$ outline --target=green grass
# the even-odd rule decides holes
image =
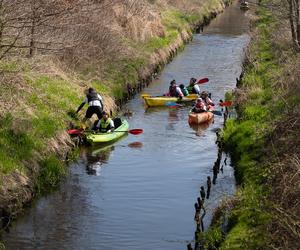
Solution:
[[[274,129],[273,125],[274,121],[283,119],[284,103],[276,98],[279,90],[274,83],[282,71],[277,62],[276,52],[272,43],[271,33],[272,29],[276,28],[276,23],[270,11],[264,8],[259,8],[258,11],[260,18],[256,23],[259,33],[259,37],[252,41],[250,52],[255,59],[252,64],[248,64],[245,69],[245,73],[242,82],[243,91],[245,91],[246,97],[244,102],[239,104],[238,111],[239,115],[237,120],[229,119],[226,124],[226,128],[222,131],[222,138],[225,145],[225,149],[230,152],[235,165],[235,174],[237,182],[240,186],[240,190],[237,195],[240,200],[239,205],[232,210],[229,220],[229,231],[225,239],[220,238],[220,228],[214,226],[206,237],[211,246],[220,245],[220,249],[260,249],[268,244],[268,238],[265,225],[270,221],[271,217],[265,208],[268,204],[266,197],[271,188],[263,185],[269,177],[270,171],[263,162],[266,157],[265,149],[267,142],[267,138]],[[297,96],[295,100],[288,100],[294,103],[298,104],[300,100]],[[227,96],[226,99],[231,99],[231,96]],[[212,240],[217,239],[215,243]]]
[[[0,65],[0,72],[4,72],[19,77],[20,83],[24,84],[25,90],[20,91],[18,84],[4,84],[0,97],[4,102],[10,101],[10,97],[6,92],[17,93],[18,101],[23,105],[24,103],[24,109],[15,111],[13,115],[8,114],[1,116],[0,121],[2,125],[0,129],[0,173],[8,174],[16,170],[31,171],[26,163],[34,159],[37,152],[40,158],[45,159],[41,163],[42,167],[39,179],[39,190],[43,190],[42,185],[56,185],[59,176],[64,174],[59,163],[54,156],[48,157],[48,144],[49,140],[57,135],[57,133],[66,128],[69,122],[78,122],[78,116],[74,115],[74,111],[82,101],[85,96],[76,87],[73,83],[54,75],[41,74],[33,68],[34,60],[29,63],[25,60],[11,59],[9,60],[1,60]],[[209,15],[209,8],[219,4],[219,0],[213,0],[207,5],[202,13],[186,13],[172,8],[167,10],[162,10],[162,21],[165,27],[165,36],[153,38],[145,42],[138,42],[124,39],[124,43],[128,44],[129,47],[136,52],[135,56],[119,58],[114,60],[112,64],[108,64],[100,79],[98,69],[95,65],[89,65],[82,69],[78,77],[83,81],[90,79],[86,84],[95,87],[100,93],[104,93],[118,99],[122,98],[128,82],[134,86],[138,83],[140,69],[149,66],[150,62],[150,55],[158,49],[166,48],[174,42],[183,30],[191,33],[191,24],[195,24],[204,19],[204,15]]]
[[[30,159],[32,151],[34,150],[35,146],[34,140],[26,133],[23,131],[18,131],[13,129],[13,118],[9,113],[4,117],[0,118],[0,126],[1,124],[0,133],[0,172],[4,173],[8,173],[16,169],[16,168],[20,170],[23,168],[23,160]]]
[[[62,176],[65,176],[66,172],[66,171],[65,167],[63,163],[59,161],[55,155],[51,155],[39,163],[41,168],[39,174],[36,188],[39,193],[47,192],[54,187],[58,185],[60,181]]]
[[[143,46],[150,52],[154,52],[155,50],[167,47],[178,37],[179,33],[179,31],[175,29],[174,29],[167,31],[166,36],[161,38],[162,37],[158,37],[152,38]]]

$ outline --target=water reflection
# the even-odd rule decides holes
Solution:
[[[236,2],[228,8],[226,10],[223,14],[219,16],[215,19],[213,21],[209,26],[204,28],[204,33],[207,34],[219,34],[223,36],[237,36],[241,35],[245,33],[249,30],[249,20],[244,16],[247,15],[244,11],[240,10],[240,5]]]
[[[8,249],[91,249],[146,250],[161,249],[183,250],[188,242],[197,242],[197,234],[194,239],[195,228],[193,200],[201,197],[198,187],[204,185],[207,196],[208,191],[206,183],[208,175],[213,182],[213,168],[217,152],[214,129],[219,129],[224,121],[219,117],[215,117],[215,123],[210,125],[212,129],[204,129],[200,138],[189,126],[187,121],[188,107],[171,110],[167,107],[143,109],[141,98],[135,98],[125,106],[131,111],[125,111],[127,117],[134,114],[130,121],[131,128],[142,128],[146,131],[137,138],[144,144],[140,149],[133,135],[128,135],[123,142],[119,141],[107,148],[87,150],[82,153],[82,157],[70,168],[70,173],[60,190],[39,201],[22,220],[7,233],[3,233],[3,239]],[[217,35],[213,33],[196,35],[193,41],[163,71],[159,80],[150,85],[144,92],[153,94],[164,92],[168,87],[170,79],[175,79],[179,82],[184,82],[192,76],[209,77],[211,83],[201,85],[202,90],[212,92],[215,100],[223,98],[225,92],[234,88],[236,77],[240,75],[243,49],[249,38],[245,35],[237,37]],[[205,199],[206,215],[201,211],[198,230],[205,230],[211,221],[213,211],[225,194],[233,194],[235,189],[233,171],[230,165],[230,158],[226,161],[223,157],[219,171],[215,173],[215,185],[211,184],[209,199]],[[86,175],[86,166],[94,164],[101,172],[101,177]],[[218,20],[220,31],[225,22]],[[174,130],[165,129],[171,125]],[[241,25],[234,20],[233,24]],[[211,27],[215,27],[214,21]]]
[[[82,154],[84,154],[86,158],[86,171],[88,175],[95,175],[99,176],[101,173],[101,169],[102,165],[108,163],[111,152],[115,149],[115,145],[110,145],[102,147],[87,149],[82,151]]]
[[[143,147],[143,143],[141,142],[131,142],[133,143],[129,143],[128,146],[128,147],[133,148],[142,148]]]
[[[191,128],[196,132],[195,135],[197,136],[201,136],[208,127],[213,123],[214,123],[214,119],[213,119],[209,120],[210,121],[204,123],[198,124],[189,123],[190,128]]]

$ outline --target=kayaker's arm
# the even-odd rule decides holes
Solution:
[[[106,132],[113,132],[115,128],[113,120],[111,120],[110,123],[109,127],[110,127],[108,131]]]
[[[78,108],[76,112],[77,113],[82,109],[85,104],[85,102],[81,103],[81,104]]]

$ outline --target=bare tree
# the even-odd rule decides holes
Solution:
[[[287,0],[288,4],[288,16],[290,24],[291,31],[293,42],[296,48],[299,49],[300,49],[300,21],[299,4],[299,0]]]

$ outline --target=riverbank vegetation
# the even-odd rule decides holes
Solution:
[[[230,213],[225,213],[219,218],[226,218],[227,224],[226,231],[220,221],[210,228],[206,236],[207,249],[300,249],[299,237],[300,233],[299,223],[300,209],[299,204],[300,170],[300,125],[300,86],[299,82],[300,68],[300,56],[297,38],[294,33],[294,29],[290,19],[296,17],[285,1],[267,0],[261,0],[257,10],[257,18],[253,23],[252,40],[247,52],[244,68],[244,74],[234,94],[234,98],[238,115],[237,119],[229,119],[222,134],[225,149],[230,152],[236,167],[235,172],[239,188],[236,197],[238,201]],[[286,1],[295,4],[299,1]],[[215,234],[219,237],[211,237]]]
[[[151,79],[153,73],[157,73],[161,68],[191,36],[192,31],[195,25],[209,19],[211,15],[221,11],[230,0],[178,0],[174,1],[160,0],[124,0],[86,1],[80,0],[64,1],[60,0],[40,1],[0,1],[0,83],[1,87],[0,100],[0,217],[3,210],[10,214],[18,210],[38,192],[55,186],[65,173],[63,162],[72,143],[65,131],[70,122],[75,122],[73,112],[82,101],[84,89],[91,86],[97,89],[104,98],[104,104],[107,111],[116,110],[116,103],[144,85],[146,79]]]

